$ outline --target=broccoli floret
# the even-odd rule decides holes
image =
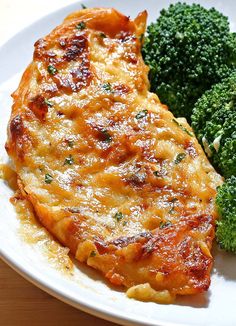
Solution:
[[[229,177],[232,175],[236,175],[236,101],[236,71],[231,76],[214,86],[201,97],[197,102],[194,108],[192,118],[192,125],[197,137],[204,147],[205,151],[217,170],[222,173],[224,177]]]
[[[208,89],[213,85],[229,75],[236,64],[236,33],[230,33],[228,18],[213,8],[208,10],[197,4],[188,5],[185,3],[171,4],[167,10],[162,10],[159,17],[156,22],[149,25],[142,52],[145,62],[150,68],[149,77],[152,91],[156,92],[162,102],[168,105],[176,116],[184,116],[189,120],[194,105],[197,99]]]
[[[224,249],[236,253],[236,177],[233,176],[229,179],[219,188],[216,199],[216,202],[220,216],[220,218],[217,222],[217,227],[216,234],[217,240],[220,246]]]

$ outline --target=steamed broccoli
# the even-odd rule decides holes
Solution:
[[[207,91],[197,102],[193,110],[192,121],[192,125],[197,137],[204,147],[205,151],[215,167],[222,173],[224,177],[229,177],[232,175],[236,175],[236,101],[236,71],[231,76],[224,80],[220,83],[213,86],[211,90]]]
[[[208,89],[223,78],[227,77],[236,64],[236,34],[230,32],[228,18],[213,8],[208,10],[197,4],[188,5],[185,3],[171,4],[167,10],[162,10],[159,17],[156,22],[149,25],[142,52],[145,62],[150,68],[149,77],[151,84],[151,90],[157,93],[161,101],[169,106],[170,110],[177,116],[185,116],[188,120],[191,115],[192,109],[197,99]]]
[[[220,215],[220,219],[217,222],[217,229],[216,234],[217,240],[221,247],[226,250],[236,253],[236,177],[234,175],[229,179],[219,188],[217,196],[216,201]]]

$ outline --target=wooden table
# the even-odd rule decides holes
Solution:
[[[54,298],[36,287],[27,281],[18,274],[2,261],[0,259],[0,326],[43,326],[41,325],[49,326],[70,326],[74,325],[83,326],[115,326],[116,324],[105,321],[89,315],[78,310]]]

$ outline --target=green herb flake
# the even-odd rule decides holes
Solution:
[[[88,9],[86,8],[88,7],[83,4],[81,4],[81,8],[84,9]]]
[[[45,176],[45,183],[50,184],[52,184],[50,183],[54,180],[53,179],[52,175],[48,174],[50,173],[46,173]]]
[[[103,139],[102,140],[109,143],[112,141],[112,137],[109,133],[107,129],[102,129],[101,132],[103,135]]]
[[[106,34],[102,32],[99,34],[101,38],[107,38]]]
[[[143,110],[139,112],[135,117],[137,119],[141,119],[145,117],[148,113],[148,110]]]
[[[95,257],[96,256],[96,252],[95,251],[91,251],[90,256],[91,257]]]
[[[57,72],[58,71],[55,66],[51,65],[50,64],[47,68],[47,70],[51,75],[55,75]]]
[[[68,145],[71,149],[74,145],[74,141],[72,140],[68,140]]]
[[[153,174],[154,176],[159,177],[161,176],[161,172],[157,170],[158,171],[154,171]]]
[[[126,226],[128,222],[126,221],[125,221],[121,224],[124,226]]]
[[[186,156],[186,153],[181,153],[177,154],[177,155],[174,161],[175,164],[179,164]]]
[[[117,212],[114,216],[114,217],[117,221],[118,223],[123,217],[124,219],[124,216],[121,212]]]
[[[170,221],[164,222],[163,221],[159,223],[161,224],[159,225],[160,229],[161,229],[171,226],[172,224]]]
[[[172,206],[168,212],[169,214],[173,214],[175,210],[175,206],[174,205],[176,201],[177,203],[178,199],[176,198],[174,198],[172,199],[168,202],[172,204]]]
[[[179,126],[182,131],[186,132],[189,136],[193,137],[193,134],[188,130],[181,124],[175,119],[172,119],[173,122]]]
[[[66,158],[64,162],[64,165],[72,165],[74,163],[74,159],[73,159],[72,155],[68,155],[70,156]]]
[[[49,107],[52,107],[53,106],[52,102],[47,99],[44,99],[44,103]]]
[[[173,206],[168,212],[168,214],[173,214],[175,210],[175,208]]]
[[[79,30],[83,30],[87,27],[86,26],[85,22],[81,21],[80,23],[76,25],[76,28]]]
[[[112,92],[112,87],[110,83],[105,83],[107,84],[103,84],[102,87],[102,88],[105,92],[110,93]]]

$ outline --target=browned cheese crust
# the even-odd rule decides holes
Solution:
[[[45,37],[36,42],[33,61],[26,70],[17,90],[13,95],[14,102],[8,132],[7,150],[14,163],[21,191],[31,202],[41,223],[65,245],[69,247],[77,259],[100,271],[115,285],[123,285],[128,288],[138,284],[149,283],[154,290],[168,290],[173,294],[190,294],[204,291],[209,288],[212,259],[210,251],[213,238],[216,215],[214,201],[217,185],[222,181],[207,160],[191,129],[183,119],[176,120],[168,109],[160,103],[156,95],[149,92],[148,71],[141,56],[141,40],[146,26],[146,12],[141,13],[134,21],[113,9],[83,9],[67,17],[64,22]]]

